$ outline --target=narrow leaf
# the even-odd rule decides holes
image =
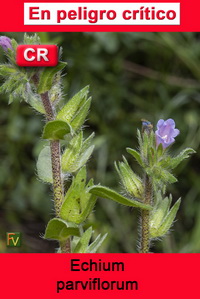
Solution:
[[[37,111],[43,114],[45,114],[45,110],[40,98],[37,97],[37,96],[33,94],[29,94],[28,97],[28,103]]]
[[[181,200],[182,199],[177,200],[176,202],[167,215],[164,219],[159,229],[159,236],[161,236],[167,233],[170,228],[171,227],[176,216],[178,210],[180,206]]]
[[[141,156],[139,152],[135,150],[130,148],[126,148],[127,152],[133,156],[139,164],[141,166],[145,165],[144,164],[142,160]]]
[[[4,65],[0,65],[0,75],[3,76],[10,76],[12,74],[17,72],[17,69],[15,68],[11,65],[3,64]]]
[[[147,205],[142,203],[138,201],[129,199],[110,189],[106,187],[95,185],[97,186],[90,187],[88,191],[93,194],[100,197],[108,199],[110,199],[119,203],[127,206],[134,207],[147,210],[151,210],[153,208],[149,205]]]
[[[71,123],[70,123],[72,127],[75,130],[73,131],[77,131],[83,124],[84,123],[88,113],[91,103],[91,96],[80,109],[75,116]]]
[[[43,72],[42,73],[40,78],[39,83],[37,90],[37,93],[42,94],[50,90],[52,86],[55,74],[63,69],[66,65],[66,63],[64,62],[59,62],[57,66],[53,67],[48,67],[44,68]]]
[[[69,173],[77,171],[77,167],[76,163],[78,159],[81,152],[82,145],[83,141],[83,135],[82,131],[72,139],[69,144],[67,148],[64,152],[61,160],[62,170],[65,172],[69,172]]]
[[[159,228],[163,220],[167,214],[168,213],[169,205],[169,198],[167,197],[163,199],[162,199],[157,206],[155,210],[153,209],[151,217],[151,221],[150,226],[154,227],[155,228]]]
[[[90,244],[87,250],[87,253],[96,253],[99,248],[102,244],[106,238],[108,234],[107,233],[102,236],[101,235],[100,233],[95,240]]]
[[[87,86],[84,88],[72,97],[63,108],[59,111],[57,115],[57,119],[66,121],[69,123],[71,122],[77,112],[84,103],[86,101],[89,90],[89,86]]]
[[[90,147],[92,140],[94,138],[95,134],[94,131],[88,138],[84,140],[82,148],[82,152],[83,152]]]
[[[86,164],[86,163],[90,157],[94,149],[94,145],[93,145],[89,147],[85,152],[81,153],[80,157],[79,157],[77,165],[77,169],[78,169]]]
[[[195,152],[196,151],[191,148],[187,148],[182,151],[181,152],[179,155],[173,158],[171,158],[170,163],[170,168],[173,169],[179,165],[183,160],[189,158],[191,154],[197,153]]]
[[[92,235],[92,227],[89,227],[84,233],[77,244],[74,250],[74,253],[86,253],[87,251],[88,245]]]

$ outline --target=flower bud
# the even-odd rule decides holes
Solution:
[[[123,157],[124,162],[115,163],[115,167],[127,192],[134,197],[138,198],[139,199],[143,199],[143,193],[144,193],[142,181],[140,177],[133,172],[125,158]]]
[[[10,50],[14,49],[12,47],[11,39],[6,36],[0,36],[0,45],[3,49],[3,50],[7,52],[8,49],[12,49]]]

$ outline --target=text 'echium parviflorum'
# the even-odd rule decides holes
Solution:
[[[54,199],[55,217],[48,222],[45,233],[44,238],[58,241],[60,246],[57,252],[68,253],[95,253],[107,235],[99,235],[91,242],[93,231],[92,227],[86,223],[87,230],[85,227],[85,223],[89,215],[92,211],[96,202],[97,197],[87,191],[93,186],[93,179],[87,180],[86,164],[92,153],[94,148],[92,144],[93,134],[84,139],[82,127],[88,114],[91,102],[91,97],[88,97],[89,91],[88,85],[77,93],[61,107],[62,93],[62,71],[66,66],[66,62],[60,61],[56,67],[36,68],[28,68],[16,66],[16,50],[18,45],[16,41],[5,36],[0,36],[0,46],[7,57],[7,64],[0,64],[0,74],[4,81],[0,88],[0,92],[9,94],[9,104],[18,99],[26,101],[30,105],[38,112],[44,116],[45,121],[45,125],[43,129],[42,138],[46,143],[39,155],[37,163],[37,172],[38,176],[43,182],[51,184],[53,189]],[[37,35],[29,36],[25,34],[23,43],[27,45],[35,45],[40,44],[40,39]]]
[[[157,129],[154,133],[153,125],[148,121],[142,119],[142,131],[137,131],[139,146],[138,150],[127,148],[127,152],[135,159],[142,169],[144,175],[140,176],[133,171],[125,157],[122,162],[115,162],[115,167],[122,183],[124,191],[122,195],[111,189],[100,185],[90,187],[89,192],[94,195],[113,200],[119,203],[130,207],[134,207],[139,209],[141,213],[140,232],[140,243],[139,252],[144,253],[149,253],[151,240],[162,237],[167,234],[174,221],[181,202],[180,198],[172,203],[172,195],[166,196],[166,188],[168,184],[178,181],[172,173],[173,169],[179,165],[179,163],[190,156],[190,154],[195,153],[194,149],[187,148],[182,151],[176,156],[170,155],[170,149],[180,131],[175,126],[175,121],[171,119],[164,120],[160,119],[157,124]]]

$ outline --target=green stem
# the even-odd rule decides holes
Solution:
[[[149,252],[150,244],[150,235],[149,231],[150,219],[150,211],[145,210],[141,210],[141,232],[140,249],[140,253],[147,253]],[[152,205],[153,189],[151,179],[145,172],[144,179],[144,203],[147,204]],[[146,136],[144,135],[148,134],[147,135],[150,140],[153,128],[152,124],[148,121],[146,120],[142,120],[142,127],[143,143],[145,139],[146,141]],[[148,164],[149,162],[148,155],[147,151],[145,159]]]
[[[148,253],[149,251],[150,244],[149,231],[150,213],[150,212],[146,210],[142,210],[141,213],[141,227],[142,225],[141,232],[140,251],[140,253]],[[148,175],[145,175],[144,182],[145,190],[144,199],[144,203],[147,204],[151,204],[152,202],[152,185],[150,179]]]
[[[53,184],[54,202],[54,203],[56,215],[58,218],[60,211],[60,210],[64,197],[64,192],[63,181],[61,171],[61,162],[60,160],[61,156],[60,145],[60,141],[58,140],[57,140],[50,141],[51,156],[52,166]],[[51,121],[55,119],[55,115],[53,109],[49,96],[48,92],[44,92],[46,93],[41,94],[41,97],[46,114],[46,117],[47,121]],[[64,253],[69,253],[71,252],[71,248],[70,239],[69,239],[64,242],[60,242],[61,252]]]

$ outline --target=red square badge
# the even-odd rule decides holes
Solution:
[[[18,45],[17,50],[16,61],[17,65],[24,67],[52,67],[57,65],[58,63],[58,47],[55,45]]]

